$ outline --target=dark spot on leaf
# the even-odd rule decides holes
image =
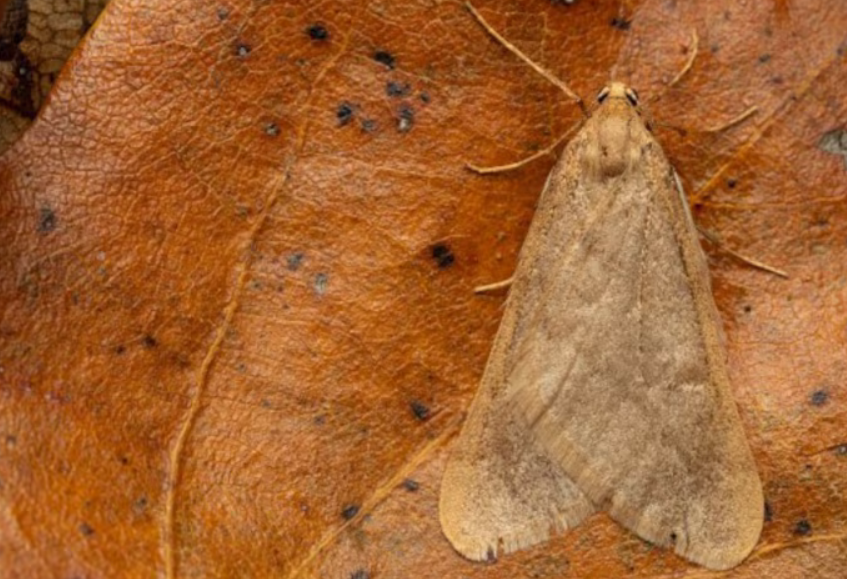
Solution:
[[[95,533],[94,529],[88,524],[88,523],[84,522],[79,525],[79,530],[83,536],[89,537]]]
[[[307,30],[308,35],[312,40],[321,41],[327,40],[329,37],[329,33],[327,29],[321,24],[312,24]]]
[[[325,273],[318,273],[315,277],[314,285],[314,289],[317,295],[321,296],[325,294],[327,289],[329,276]]]
[[[217,10],[217,16],[220,21],[223,21],[229,18],[229,11],[227,8],[223,7],[219,7]]]
[[[121,355],[125,353],[126,349],[126,348],[123,344],[119,344],[121,345],[116,346],[114,350],[116,354]]]
[[[419,482],[409,478],[405,478],[402,484],[404,488],[408,491],[412,492],[416,492],[420,487]]]
[[[405,96],[409,94],[411,89],[410,85],[407,83],[400,83],[396,81],[389,81],[386,85],[386,94],[390,97],[400,97]]]
[[[420,100],[425,104],[427,104],[431,102],[431,98],[428,92],[421,92],[419,96]]]
[[[367,571],[363,569],[359,569],[350,575],[350,579],[370,579],[370,575]]]
[[[396,60],[394,56],[388,52],[380,50],[380,51],[375,52],[373,58],[378,62],[384,65],[390,69],[395,69]]]
[[[264,130],[265,134],[269,136],[274,136],[272,137],[278,136],[280,132],[280,128],[277,124],[273,122],[265,123]]]
[[[349,103],[343,101],[338,107],[336,111],[336,116],[339,122],[339,126],[343,126],[349,123],[352,119],[354,115],[354,107]]]
[[[399,110],[397,126],[399,132],[403,132],[404,133],[410,131],[414,123],[414,118],[415,114],[413,109],[407,105],[402,105]]]
[[[149,335],[145,335],[142,341],[143,345],[148,348],[155,348],[158,344],[156,339],[152,336],[148,334]]]
[[[448,245],[442,243],[438,243],[432,246],[431,253],[439,268],[444,269],[455,263],[455,257]]]
[[[771,55],[766,53],[767,54],[763,54],[758,57],[758,61],[763,64],[769,62],[771,59]]]
[[[737,179],[733,178],[728,178],[727,183],[728,188],[733,189],[737,186]]]
[[[415,400],[411,402],[410,406],[413,413],[416,418],[421,421],[425,421],[430,415],[430,411],[429,407],[420,401]]]
[[[130,462],[128,457],[124,456],[120,456],[119,459],[120,463],[124,466],[128,465],[129,463]]]
[[[362,130],[367,133],[370,133],[375,131],[377,127],[376,121],[371,119],[364,119],[361,123]]]
[[[38,232],[44,234],[54,231],[56,227],[57,218],[53,210],[47,206],[40,209],[38,228]]]
[[[360,509],[360,505],[352,504],[344,507],[341,514],[345,520],[349,520],[355,517],[358,513]]]
[[[669,538],[671,545],[675,545],[677,541],[678,537],[676,533],[675,532],[671,532]]]
[[[493,548],[494,547],[489,547],[486,553],[486,562],[490,563],[494,563],[497,560],[495,552]]]
[[[745,305],[743,308],[743,309],[745,313],[749,313],[752,312],[752,308],[753,309],[751,305]]]
[[[812,527],[809,521],[805,519],[800,519],[795,525],[793,531],[794,534],[800,536],[807,536],[812,534]]]
[[[297,271],[302,264],[304,259],[304,254],[299,252],[291,255],[287,257],[287,266],[288,270],[293,271]]]
[[[322,414],[317,416],[313,419],[313,420],[316,425],[322,425],[326,423],[326,416]]]
[[[15,435],[11,434],[7,434],[5,438],[5,442],[7,447],[12,448],[16,446],[17,439]]]
[[[631,21],[626,19],[622,17],[614,17],[610,22],[611,26],[617,29],[623,31],[628,31],[631,27]]]
[[[247,44],[243,42],[238,42],[236,45],[236,51],[235,49],[236,55],[240,58],[244,58],[248,56],[251,51],[251,47]]]
[[[841,456],[847,456],[847,444],[842,444],[835,447],[835,454]]]
[[[765,500],[764,507],[764,518],[765,522],[771,522],[773,519],[773,511],[771,506],[769,502]]]
[[[828,393],[824,390],[818,390],[813,393],[810,398],[811,404],[818,407],[822,406],[827,403],[829,397]]]

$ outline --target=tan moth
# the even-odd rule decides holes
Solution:
[[[731,392],[721,322],[713,299],[707,264],[679,180],[642,115],[636,92],[614,81],[600,92],[596,108],[567,146],[549,176],[520,255],[497,336],[468,418],[451,452],[442,483],[439,510],[443,532],[459,554],[480,561],[545,541],[555,532],[571,528],[599,509],[643,538],[713,570],[737,566],[756,545],[762,528],[764,504],[761,483]]]

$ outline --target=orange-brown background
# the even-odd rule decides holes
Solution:
[[[571,533],[489,565],[469,563],[455,554],[438,529],[437,495],[443,463],[476,387],[498,322],[503,296],[475,297],[472,287],[509,276],[552,157],[503,176],[479,177],[464,171],[463,162],[508,163],[546,145],[579,118],[572,103],[486,35],[458,1],[195,2],[164,3],[114,0],[69,62],[35,125],[0,161],[0,577],[388,577],[843,577],[847,558],[847,179],[843,157],[818,148],[820,137],[847,124],[847,4],[832,0],[716,2],[483,1],[476,4],[499,30],[588,99],[613,75],[635,86],[645,99],[662,94],[652,109],[657,121],[686,130],[659,132],[667,153],[682,175],[699,222],[734,248],[789,271],[789,281],[760,272],[709,247],[716,300],[725,322],[735,394],[763,479],[769,514],[759,547],[741,568],[714,575],[642,542],[600,514]],[[690,73],[671,91],[662,89],[686,61],[692,28],[700,34],[699,54]],[[730,130],[706,132],[754,104],[758,114]],[[322,41],[307,32],[318,23],[330,34]]]

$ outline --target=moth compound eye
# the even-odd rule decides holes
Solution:
[[[625,93],[628,100],[633,106],[638,106],[638,96],[637,92],[633,89],[628,88]]]
[[[597,97],[598,104],[599,103],[603,103],[609,95],[610,93],[610,88],[608,87],[604,87],[599,93]]]

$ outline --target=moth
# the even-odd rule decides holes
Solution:
[[[443,478],[439,508],[442,531],[456,550],[469,559],[485,560],[539,543],[577,525],[593,512],[602,511],[644,539],[711,569],[728,569],[740,563],[756,545],[762,528],[764,504],[761,482],[731,393],[721,321],[712,294],[708,268],[680,182],[643,116],[635,90],[613,81],[599,93],[596,108],[566,148],[548,178],[520,255],[499,328],[479,388],[461,432],[452,449]]]

